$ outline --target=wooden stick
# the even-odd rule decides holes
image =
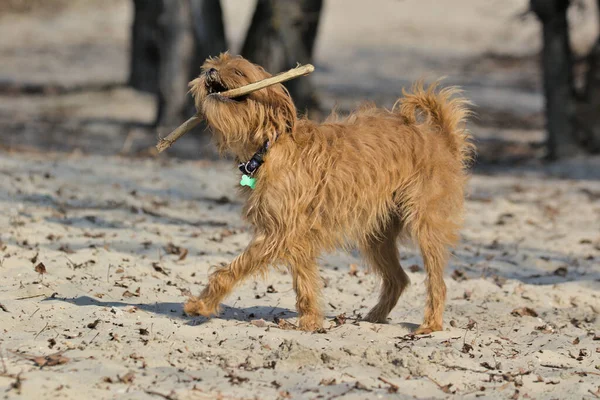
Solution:
[[[288,71],[260,81],[256,82],[237,88],[232,89],[224,92],[211,94],[210,96],[220,96],[230,98],[234,98],[249,94],[253,92],[275,84],[282,83],[295,78],[308,75],[314,71],[314,65],[309,64],[299,66]]]
[[[197,114],[189,119],[177,128],[172,132],[165,138],[161,138],[156,146],[159,153],[165,150],[170,147],[177,140],[182,136],[199,124],[202,120]]]
[[[314,66],[309,64],[299,66],[288,71],[269,78],[240,87],[223,92],[210,94],[209,96],[218,96],[228,98],[234,98],[246,95],[258,90],[280,83],[302,76],[308,75],[314,71]],[[177,128],[166,137],[160,139],[156,147],[159,153],[170,147],[177,140],[199,124],[202,120],[199,114],[196,114]]]

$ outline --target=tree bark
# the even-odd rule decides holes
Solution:
[[[531,7],[543,25],[543,47],[542,64],[545,96],[546,100],[545,110],[546,114],[548,137],[547,143],[548,151],[548,158],[553,159],[569,157],[581,152],[575,137],[574,126],[575,98],[572,67],[572,54],[569,41],[568,23],[566,14],[570,0],[530,0]]]
[[[158,25],[159,17],[162,12],[163,2],[159,0],[134,0],[134,18],[131,31],[130,68],[128,83],[130,86],[138,90],[153,93],[158,92],[158,74],[159,52],[158,44],[159,38]]]
[[[274,74],[294,67],[298,63],[304,64],[311,63],[323,1],[319,0],[258,0],[254,14],[241,51],[244,57],[263,66],[268,71]],[[286,86],[290,92],[300,112],[315,111],[319,108],[317,97],[310,76],[300,79],[287,82]]]
[[[131,70],[129,83],[135,88],[156,93],[158,98],[155,124],[168,127],[179,125],[184,120],[194,113],[193,101],[188,94],[187,82],[199,73],[200,67],[205,58],[226,50],[226,42],[220,0],[134,0],[135,16],[132,33]]]
[[[600,153],[600,36],[596,42],[587,58],[587,65],[588,69],[586,74],[585,85],[582,98],[577,104],[576,113],[576,128],[582,147],[591,153]],[[600,0],[598,0],[597,5],[598,18],[600,16]]]

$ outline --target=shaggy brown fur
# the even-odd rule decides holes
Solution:
[[[423,323],[416,333],[425,333],[441,330],[446,291],[443,274],[449,255],[449,247],[457,241],[462,218],[464,189],[467,178],[466,165],[473,149],[463,125],[468,113],[465,100],[456,96],[459,92],[455,87],[437,91],[434,85],[426,90],[419,83],[389,110],[366,105],[343,119],[333,115],[323,124],[297,118],[295,107],[286,89],[280,84],[255,92],[242,99],[232,100],[208,94],[245,85],[271,76],[263,68],[240,57],[223,54],[205,61],[202,74],[190,84],[197,107],[209,124],[220,149],[246,162],[268,139],[271,144],[263,164],[256,174],[256,190],[242,189],[247,199],[243,213],[254,229],[254,236],[247,248],[226,267],[218,269],[211,275],[207,286],[200,295],[189,300],[183,309],[190,315],[209,315],[217,313],[221,302],[239,282],[252,275],[263,273],[272,265],[285,265],[291,272],[296,293],[300,329],[315,330],[322,327],[323,315],[319,304],[321,282],[316,261],[320,254],[340,246],[357,245],[383,282],[378,302],[364,319],[373,322],[384,322],[410,280],[399,264],[397,238],[410,238],[420,246],[427,275],[427,301]]]

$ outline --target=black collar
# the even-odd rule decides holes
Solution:
[[[252,177],[263,163],[263,159],[267,152],[270,146],[270,142],[268,139],[259,150],[251,157],[249,161],[238,164],[239,169],[242,173]]]

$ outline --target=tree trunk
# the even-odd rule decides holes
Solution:
[[[168,127],[177,125],[194,113],[193,102],[188,94],[187,82],[199,73],[200,67],[205,58],[226,50],[226,43],[220,0],[134,0],[135,14],[132,36],[132,47],[130,83],[134,88],[158,94],[156,125]]]
[[[312,57],[323,1],[319,0],[258,0],[254,14],[241,52],[244,57],[263,66],[267,70],[272,73],[277,73],[293,67],[300,63],[304,64],[312,62]],[[313,110],[318,110],[318,101],[310,77],[289,81],[285,84],[293,98],[298,109],[302,112]]]
[[[544,80],[544,90],[546,101],[546,115],[548,135],[548,158],[553,159],[568,157],[580,152],[575,136],[574,127],[575,96],[574,91],[572,65],[572,55],[569,40],[568,22],[566,13],[570,2],[569,0],[530,0],[531,7],[543,25],[543,48],[542,65]]]
[[[165,7],[160,19],[160,38],[159,45],[160,53],[159,72],[157,125],[169,127],[177,125],[182,121],[187,103],[187,85],[191,72],[191,67],[195,48],[193,31],[191,23],[191,9],[189,0],[163,0]]]
[[[131,31],[130,68],[128,83],[130,86],[138,90],[153,93],[158,92],[159,34],[158,25],[159,17],[162,12],[163,2],[159,0],[134,0],[134,19]]]
[[[585,86],[582,98],[577,104],[576,113],[576,127],[582,147],[591,153],[600,153],[600,36],[596,42],[587,58],[587,66],[588,68],[585,81]],[[600,0],[598,0],[598,15],[600,18]]]

